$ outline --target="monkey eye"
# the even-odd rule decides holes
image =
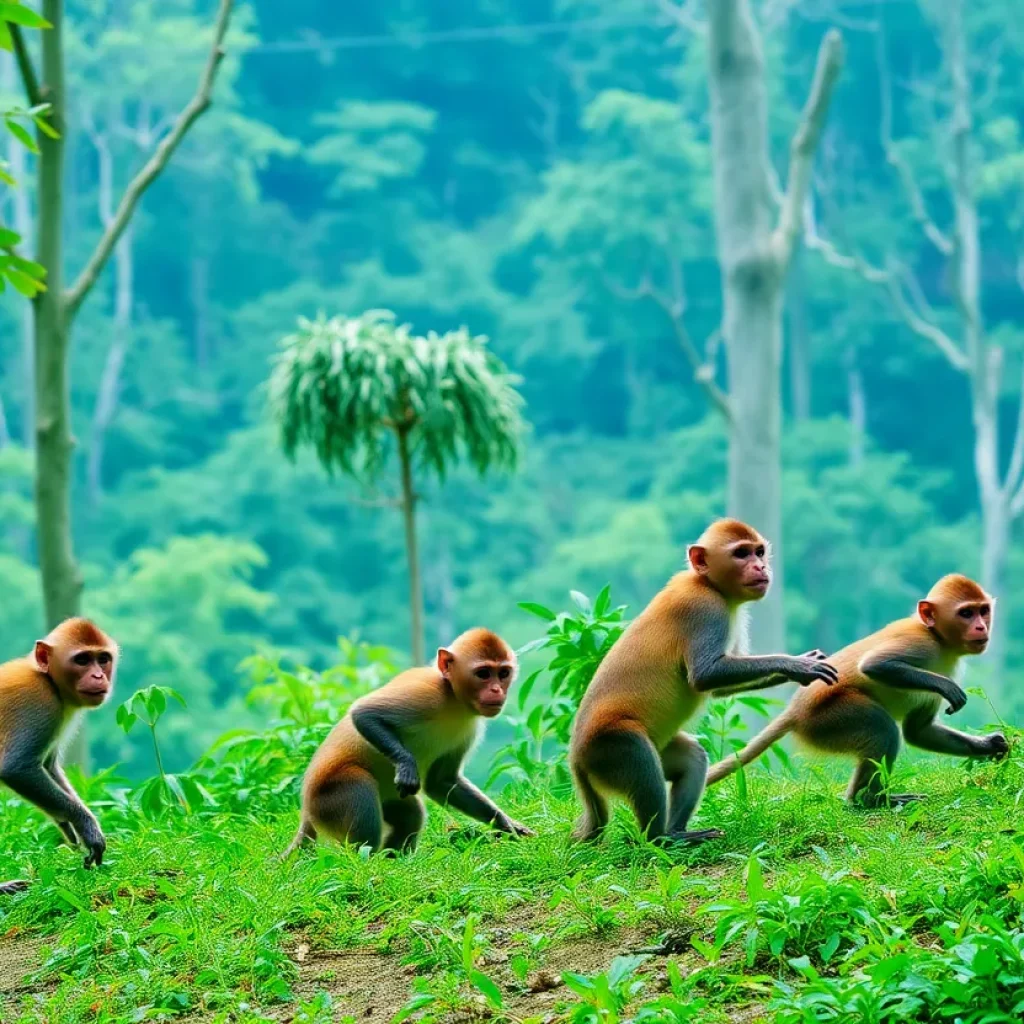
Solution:
[[[958,616],[966,620],[972,618],[974,614],[974,610],[970,608],[963,608],[958,611]]]
[[[486,667],[482,667],[475,670],[474,674],[478,679],[485,680],[489,679],[491,672],[490,668]]]
[[[73,663],[79,666],[87,666],[90,662],[91,658],[91,654],[87,652],[80,652],[73,657]]]
[[[987,617],[991,611],[990,606],[986,605],[980,606],[979,612],[982,616]]]
[[[764,545],[759,545],[755,550],[757,557],[762,558],[764,557],[766,553]]]
[[[500,680],[505,680],[509,678],[511,671],[508,666],[502,666],[498,672],[498,676]]]
[[[97,657],[98,664],[102,666],[109,664],[112,660],[112,655],[108,652],[104,651],[99,653]]]
[[[744,560],[750,557],[751,552],[751,548],[747,546],[742,546],[735,548],[733,553],[736,558]]]

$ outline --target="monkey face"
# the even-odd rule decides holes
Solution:
[[[925,625],[936,632],[949,647],[966,655],[981,654],[986,650],[990,639],[992,624],[992,604],[990,600],[954,602],[941,600],[924,600],[919,603],[919,614]]]
[[[451,685],[461,700],[477,714],[487,718],[495,717],[502,710],[510,687],[516,676],[517,664],[514,654],[504,641],[485,630],[471,630],[455,641],[451,648],[439,648],[437,666],[441,674]]]
[[[690,562],[696,572],[706,577],[718,591],[727,597],[741,602],[759,600],[767,594],[771,581],[771,575],[766,541],[753,531],[751,537],[720,545],[695,545],[689,549]]]
[[[115,668],[114,652],[104,647],[78,647],[61,650],[43,641],[36,643],[35,657],[37,664],[64,692],[71,703],[86,707],[96,707],[104,703],[111,693]]]

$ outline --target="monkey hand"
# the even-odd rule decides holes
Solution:
[[[86,868],[101,865],[106,847],[106,840],[96,820],[90,816],[82,824],[78,831],[81,836],[81,840],[88,852],[82,865]]]
[[[1000,732],[995,732],[983,737],[987,750],[987,755],[992,758],[997,760],[1005,758],[1009,752],[1009,744],[1004,735]]]
[[[963,689],[955,683],[951,682],[942,692],[942,696],[949,704],[945,712],[950,715],[960,710],[967,704],[967,695]]]
[[[404,798],[412,796],[419,792],[421,784],[417,767],[414,761],[400,763],[395,772],[395,785],[400,797]]]
[[[830,686],[838,682],[839,678],[838,670],[832,664],[825,660],[826,656],[820,650],[814,650],[804,655],[791,659],[793,664],[783,674],[801,686],[806,686],[820,679]]]

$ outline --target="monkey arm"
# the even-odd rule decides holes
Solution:
[[[57,758],[56,751],[43,761],[43,767],[51,776],[60,788],[71,797],[77,799],[77,795],[66,776]],[[56,823],[70,845],[74,846],[78,844],[78,838],[70,822],[58,820]]]
[[[405,722],[416,717],[421,712],[415,707],[400,709],[383,705],[355,706],[351,712],[353,725],[362,737],[396,766],[395,780],[401,796],[410,796],[420,789],[419,773],[414,757],[400,739],[400,729]]]
[[[511,819],[483,793],[461,774],[461,767],[467,751],[462,750],[441,758],[431,766],[426,783],[426,794],[438,803],[455,809],[478,821],[492,825],[502,832],[516,832],[523,828]]]
[[[28,757],[21,757],[17,755],[5,757],[0,773],[0,780],[20,796],[34,804],[58,822],[70,822],[80,833],[90,831],[90,826],[96,824],[93,815],[72,790],[67,791],[61,787],[40,762]]]
[[[934,693],[945,699],[950,705],[948,714],[958,710],[966,704],[966,694],[956,682],[948,677],[913,664],[908,659],[906,655],[901,656],[893,652],[878,651],[867,654],[858,665],[858,670],[869,679],[895,688]]]

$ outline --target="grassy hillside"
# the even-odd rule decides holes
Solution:
[[[83,871],[78,854],[56,845],[57,833],[12,797],[0,809],[0,872],[36,876],[30,891],[0,903],[0,1018],[7,1024],[108,1024],[171,1019],[191,1022],[478,1021],[779,1021],[783,1022],[1018,1021],[1024,1011],[1024,839],[1019,828],[1024,762],[1017,751],[1004,765],[964,765],[933,758],[902,764],[896,785],[926,792],[928,800],[896,811],[855,812],[840,803],[838,781],[803,763],[791,781],[757,771],[709,792],[697,821],[726,828],[727,838],[696,849],[665,852],[637,840],[621,811],[602,845],[582,848],[566,842],[575,807],[571,797],[524,790],[505,795],[512,811],[539,832],[537,839],[510,841],[435,808],[419,851],[398,861],[322,846],[286,867],[274,858],[292,836],[297,816],[284,809],[248,816],[216,809],[143,815],[122,799],[99,806],[110,839],[109,859],[100,870]]]

